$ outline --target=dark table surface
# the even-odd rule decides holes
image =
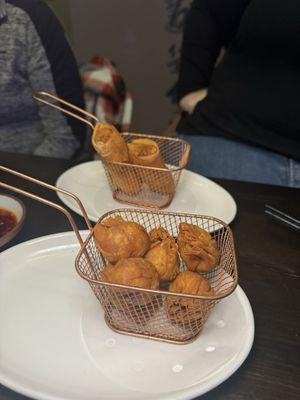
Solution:
[[[239,274],[239,283],[249,298],[255,318],[255,337],[252,350],[243,365],[225,382],[205,395],[201,396],[201,400],[229,400],[254,399],[265,400],[284,399],[295,400],[300,398],[299,331],[299,304],[300,234],[274,221],[264,214],[264,205],[267,203],[300,219],[300,190],[266,185],[224,180],[214,180],[232,194],[237,204],[237,215],[231,226],[235,240]],[[27,217],[22,230],[12,242],[5,246],[2,250],[21,242],[43,235],[71,230],[69,224],[65,217],[56,210],[22,196],[15,195],[22,198],[27,208]],[[61,173],[70,167],[71,163],[67,161],[4,153],[0,153],[0,164],[53,184]],[[0,180],[34,192],[56,202],[60,203],[55,193],[38,187],[33,189],[33,185],[0,171]],[[0,400],[24,400],[28,398],[0,385]],[[72,213],[79,228],[85,228],[84,220],[76,214]]]

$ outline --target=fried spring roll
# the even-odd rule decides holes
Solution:
[[[128,149],[130,162],[134,164],[149,167],[163,168],[167,171],[151,170],[146,169],[140,171],[141,178],[144,183],[147,184],[152,191],[163,194],[171,194],[174,192],[175,188],[174,182],[171,173],[166,166],[163,158],[160,152],[158,144],[154,140],[143,138],[135,139],[128,143]]]
[[[114,162],[129,163],[129,156],[126,143],[122,136],[114,126],[106,123],[98,123],[95,128],[92,135],[92,143],[95,150],[101,157],[103,161]],[[131,195],[137,194],[141,188],[141,181],[139,176],[130,167],[107,163],[106,167],[113,183],[119,189],[125,193]]]

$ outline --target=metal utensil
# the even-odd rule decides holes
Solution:
[[[282,223],[299,232],[300,230],[300,220],[297,219],[273,207],[267,204],[265,204],[265,213],[274,219]]]

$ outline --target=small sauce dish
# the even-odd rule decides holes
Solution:
[[[0,194],[0,247],[3,246],[15,237],[20,230],[24,222],[26,214],[25,206],[22,201],[15,197],[7,194]]]

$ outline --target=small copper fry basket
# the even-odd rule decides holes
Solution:
[[[214,296],[210,297],[178,294],[169,292],[164,288],[160,290],[150,290],[112,284],[101,281],[101,272],[107,264],[106,259],[102,256],[97,247],[92,232],[87,239],[77,257],[75,262],[77,271],[81,277],[88,281],[93,291],[103,307],[108,326],[116,332],[180,344],[188,343],[196,338],[200,333],[211,311],[218,301],[232,293],[237,285],[237,269],[233,239],[230,228],[223,222],[215,218],[206,216],[135,209],[118,209],[107,213],[100,218],[98,223],[109,217],[121,216],[124,220],[136,222],[142,225],[148,232],[155,227],[164,227],[175,239],[178,235],[178,226],[180,222],[186,222],[194,224],[210,232],[212,236],[216,241],[220,252],[220,260],[218,266],[211,271],[203,275],[209,282],[214,291]],[[181,260],[180,270],[182,271],[186,269],[184,264]]]
[[[103,308],[107,325],[113,330],[119,333],[174,343],[183,344],[193,341],[201,332],[206,321],[214,306],[221,300],[233,292],[237,285],[238,277],[233,237],[230,229],[223,221],[208,216],[137,209],[117,209],[104,214],[97,223],[100,223],[109,217],[121,216],[124,220],[136,222],[142,225],[148,232],[152,229],[161,227],[167,230],[172,237],[177,238],[178,234],[178,226],[181,221],[196,225],[208,231],[216,242],[220,253],[219,263],[212,271],[202,274],[209,282],[213,290],[214,296],[204,296],[180,294],[168,291],[165,286],[157,290],[150,290],[129,286],[113,284],[102,281],[100,272],[107,266],[107,261],[99,251],[94,238],[94,232],[85,210],[81,202],[74,194],[0,165],[0,171],[4,171],[51,190],[69,195],[78,203],[90,233],[84,242],[70,212],[62,206],[31,193],[4,183],[0,181],[0,186],[16,192],[55,208],[62,212],[68,219],[76,235],[80,245],[80,250],[75,261],[75,266],[79,275],[88,282],[93,291]],[[180,271],[187,269],[181,259]]]
[[[125,163],[112,162],[101,159],[108,181],[114,199],[123,203],[152,208],[163,208],[168,206],[171,202],[174,196],[182,171],[187,164],[190,152],[190,145],[185,141],[177,138],[153,135],[146,135],[134,133],[121,133],[126,143],[134,139],[143,138],[151,139],[157,143],[161,154],[168,169],[153,167],[149,167]]]
[[[127,163],[108,161],[100,156],[112,195],[114,199],[120,202],[133,205],[151,208],[163,208],[168,206],[171,202],[174,196],[182,171],[187,164],[190,155],[191,147],[189,143],[179,138],[165,136],[149,135],[134,133],[120,133],[123,137],[126,143],[134,139],[143,138],[151,139],[157,143],[166,168],[151,167]],[[90,126],[94,130],[96,127],[95,123],[99,123],[98,118],[90,113],[75,106],[53,95],[46,92],[39,92],[35,97],[36,100],[48,105],[76,118]],[[44,97],[52,99],[59,102],[78,113],[83,114],[90,119],[88,120],[55,104],[44,99]]]

